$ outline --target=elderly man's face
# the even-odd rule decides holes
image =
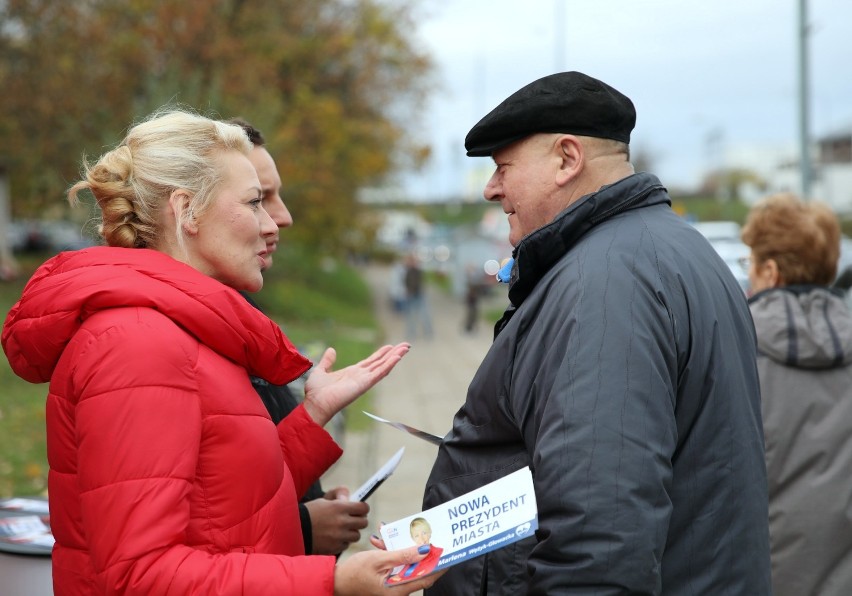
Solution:
[[[510,222],[509,242],[514,246],[525,236],[551,222],[564,207],[556,199],[557,188],[556,179],[561,163],[561,158],[555,142],[558,135],[536,134],[494,151],[492,155],[496,168],[484,190],[486,200],[500,203]]]

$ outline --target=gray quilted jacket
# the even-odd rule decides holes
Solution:
[[[758,362],[766,443],[773,589],[776,596],[847,596],[852,594],[852,403],[852,315],[842,297],[822,287],[789,287],[764,291],[749,300],[758,337]]]

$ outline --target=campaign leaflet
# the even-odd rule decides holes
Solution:
[[[0,543],[6,543],[36,547],[53,548],[54,538],[49,527],[45,522],[45,519],[36,515],[28,515],[0,518]]]
[[[405,447],[402,447],[371,477],[355,491],[350,496],[350,501],[364,501],[394,472],[400,461],[404,452]]]
[[[40,515],[49,515],[49,507],[47,499],[17,498],[8,498],[10,499],[0,500],[0,510],[18,511]]]
[[[502,478],[438,506],[382,526],[381,533],[387,550],[397,550],[429,543],[431,547],[429,554],[419,562],[394,568],[385,580],[385,585],[394,585],[423,577],[443,568],[458,564],[531,536],[538,527],[537,507],[530,468],[526,467]]]
[[[54,538],[51,532],[48,500],[39,498],[12,498],[0,500],[0,552],[9,552],[21,554],[49,554],[54,544]]]
[[[373,419],[408,433],[414,436],[437,446],[441,445],[443,438],[405,424],[400,422],[396,422],[387,420],[370,413],[362,410],[363,413]]]

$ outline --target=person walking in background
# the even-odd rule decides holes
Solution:
[[[390,594],[380,584],[392,567],[422,559],[415,547],[398,553],[362,552],[338,563],[333,556],[305,556],[296,500],[342,453],[323,427],[333,415],[382,379],[408,351],[408,345],[385,346],[363,361],[334,372],[335,350],[328,348],[307,379],[304,403],[274,426],[250,382],[249,373],[283,385],[311,368],[275,323],[245,301],[238,291],[256,292],[262,287],[269,242],[279,228],[262,206],[261,185],[248,156],[253,146],[241,128],[181,110],[164,110],[130,128],[123,142],[103,155],[68,192],[72,204],[84,190],[92,193],[103,217],[99,230],[107,245],[61,253],[45,262],[35,273],[6,319],[0,340],[14,372],[29,382],[50,382],[46,406],[51,526],[56,541],[52,557],[55,594]],[[402,595],[431,583],[431,577],[398,588]]]
[[[423,509],[431,508],[529,465],[532,472],[538,507],[539,530],[532,537],[450,568],[427,595],[520,594],[769,595],[770,587],[766,478],[754,330],[745,296],[729,268],[701,234],[674,212],[662,182],[649,173],[634,173],[628,148],[637,113],[630,99],[611,86],[579,72],[563,72],[540,78],[510,96],[471,128],[464,142],[469,156],[491,156],[496,167],[484,190],[485,199],[500,204],[508,218],[514,261],[509,278],[509,306],[496,326],[494,342],[471,382],[466,398],[440,448],[424,492]]]
[[[419,261],[414,253],[409,253],[406,257],[404,263],[404,274],[406,325],[408,341],[413,341],[418,336],[418,327],[425,339],[431,339],[433,333],[432,328],[431,315],[426,295],[425,280],[424,272],[420,265]]]
[[[326,493],[317,479],[300,498],[299,509],[303,538],[307,554],[339,554],[360,537],[360,530],[368,526],[367,515],[370,507],[364,502],[350,502],[348,487],[336,487]],[[279,232],[293,225],[293,219],[281,196],[282,182],[275,162],[265,146],[265,140],[261,132],[245,119],[237,117],[226,121],[243,127],[253,146],[248,158],[256,170],[261,187],[262,197],[261,205],[278,227]],[[257,376],[251,376],[252,383],[276,425],[298,406],[299,401],[287,385],[274,385]],[[273,256],[279,244],[279,234],[267,237],[267,251],[264,258],[267,270],[273,265]],[[244,292],[244,296],[255,308],[260,307]]]
[[[404,314],[406,309],[406,290],[405,283],[406,267],[404,262],[399,259],[395,259],[390,269],[388,275],[388,297],[391,308],[394,313],[400,313]]]
[[[758,340],[758,369],[761,386],[769,494],[769,515],[773,588],[775,596],[844,596],[852,593],[852,451],[847,447],[852,430],[852,315],[840,292],[828,288],[836,276],[840,247],[839,220],[827,205],[815,201],[803,202],[790,193],[768,196],[752,208],[742,231],[742,241],[751,248],[749,272],[752,294],[749,301]]]
[[[465,269],[465,290],[464,294],[465,314],[463,325],[464,332],[469,334],[475,332],[479,321],[479,305],[481,297],[485,290],[483,276],[477,267],[472,264],[468,264]]]

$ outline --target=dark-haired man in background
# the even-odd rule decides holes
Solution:
[[[636,116],[631,99],[600,81],[575,71],[543,77],[514,93],[473,127],[464,141],[468,156],[492,156],[496,168],[484,191],[485,199],[500,204],[509,219],[514,262],[509,281],[509,306],[495,328],[495,338],[441,447],[425,490],[424,508],[433,507],[528,465],[532,469],[540,526],[535,536],[451,568],[426,594],[432,595],[535,594],[750,595],[770,595],[766,478],[754,331],[745,296],[725,263],[694,228],[674,213],[665,188],[653,174],[635,173],[629,158],[629,143]]]
[[[349,502],[349,490],[339,486],[325,493],[318,481],[301,497],[299,507],[306,554],[339,554],[360,537],[360,530],[367,526],[368,504],[361,502]],[[249,157],[257,172],[262,191],[262,205],[280,230],[293,225],[293,219],[281,196],[281,179],[274,161],[265,146],[265,140],[260,131],[242,118],[232,118],[228,122],[242,126],[254,146]],[[276,424],[298,406],[298,400],[287,386],[273,385],[260,378],[252,377],[253,385]],[[267,248],[267,268],[272,265],[273,254],[277,249],[279,237],[268,239]],[[246,294],[247,301],[254,303]]]

